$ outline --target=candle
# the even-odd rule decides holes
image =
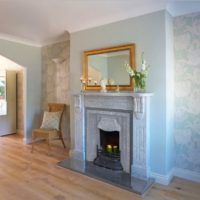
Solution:
[[[81,85],[81,91],[84,91],[85,90],[85,86],[86,82],[83,76],[80,77]]]
[[[112,145],[109,145],[109,143],[106,147],[106,151],[109,153],[112,153]]]
[[[118,146],[116,145],[114,146],[113,147],[113,153],[117,153],[118,151]]]

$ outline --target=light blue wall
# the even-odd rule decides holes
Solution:
[[[167,168],[167,147],[166,149],[167,141],[167,130],[166,95],[167,85],[166,76],[166,27],[166,11],[160,11],[154,13],[106,25],[82,31],[76,32],[71,34],[70,39],[70,77],[74,77],[70,79],[71,93],[78,93],[80,90],[80,78],[82,70],[82,57],[83,51],[113,46],[130,43],[136,43],[136,55],[137,67],[139,67],[141,51],[145,51],[145,58],[151,67],[147,83],[147,89],[155,94],[154,95],[151,100],[151,136],[150,140],[151,168],[152,171],[160,174],[166,174]],[[73,149],[73,110],[71,110],[71,123],[72,131],[71,129],[72,147]]]
[[[39,124],[37,117],[39,114],[41,110],[41,48],[34,47],[14,42],[12,42],[0,39],[0,55],[1,55],[17,63],[26,69],[27,74],[26,79],[26,111],[25,115],[26,123],[25,132],[26,132],[25,136],[27,140],[27,141],[31,139],[31,128]]]
[[[174,21],[174,28],[175,50],[175,133],[176,163],[176,167],[189,170],[200,173],[200,11],[198,13],[176,17]]]

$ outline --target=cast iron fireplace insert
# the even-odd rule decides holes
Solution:
[[[119,131],[105,131],[101,129],[99,129],[100,131],[100,148],[97,144],[97,156],[94,160],[93,163],[101,167],[108,168],[108,169],[122,171],[123,169],[123,168],[120,161],[120,155],[119,136]]]

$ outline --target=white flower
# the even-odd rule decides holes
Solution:
[[[146,63],[145,61],[142,65],[142,71],[145,71],[146,69]]]
[[[147,64],[145,59],[144,58],[144,52],[142,52],[141,57],[141,71],[133,70],[129,64],[128,63],[124,63],[126,64],[124,65],[126,69],[126,70],[131,77],[131,78],[135,79],[137,75],[138,79],[140,79],[147,78],[149,67],[150,69],[150,65]]]
[[[132,70],[130,74],[130,76],[134,76],[135,74],[133,70]]]
[[[125,66],[126,70],[130,76],[134,76],[136,74],[134,72],[128,63],[126,63]]]
[[[143,71],[147,71],[148,66],[145,59],[144,58],[144,52],[142,52],[141,57],[141,62],[142,66],[141,69],[142,73]]]

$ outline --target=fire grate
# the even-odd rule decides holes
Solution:
[[[97,147],[97,156],[94,160],[93,163],[98,166],[110,169],[112,170],[121,171],[123,170],[123,168],[120,161],[120,151],[116,152],[117,153],[112,152],[108,152],[104,150],[98,148],[98,144]]]

